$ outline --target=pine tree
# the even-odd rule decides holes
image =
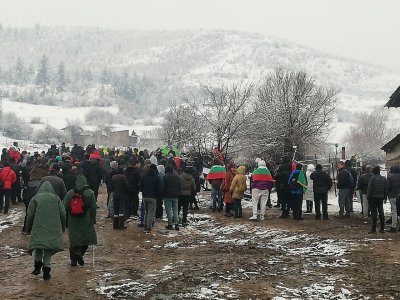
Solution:
[[[49,63],[48,59],[46,55],[43,55],[40,62],[39,69],[39,70],[36,77],[36,85],[42,88],[42,95],[46,93],[49,87],[50,80],[49,79]]]
[[[64,62],[61,62],[59,65],[57,75],[57,83],[56,90],[59,92],[63,92],[66,85],[65,71],[65,67]]]
[[[18,58],[15,69],[15,84],[19,85],[23,85],[26,84],[27,80],[27,74],[26,69],[23,64],[21,60],[21,58]]]

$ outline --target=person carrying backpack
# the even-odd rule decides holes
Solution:
[[[96,213],[97,207],[94,192],[90,189],[84,176],[82,175],[78,175],[75,184],[75,188],[69,191],[63,200],[66,213],[66,226],[68,229],[70,248],[69,247],[70,254],[71,266],[77,266],[77,263],[82,266],[85,264],[83,257],[88,248],[89,245],[97,245],[97,239],[94,225],[96,222]]]

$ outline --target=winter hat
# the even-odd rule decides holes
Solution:
[[[62,160],[61,156],[56,156],[56,161],[58,162],[62,161]]]
[[[165,167],[162,165],[158,165],[157,168],[158,172],[161,173],[165,173]]]
[[[114,161],[110,162],[110,167],[115,170],[119,169],[118,168],[118,164],[117,161]]]
[[[101,157],[98,151],[96,150],[95,150],[90,154],[89,159],[94,159],[101,160]]]
[[[315,170],[315,166],[313,164],[309,164],[307,167],[307,171],[310,172],[314,172]]]
[[[258,163],[258,167],[266,167],[266,162],[263,160],[259,160]]]

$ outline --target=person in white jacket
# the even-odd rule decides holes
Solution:
[[[306,175],[307,181],[307,191],[304,196],[305,201],[306,199],[306,203],[307,211],[306,209],[305,213],[312,213],[313,207],[314,196],[313,193],[313,182],[310,178],[310,175],[315,171],[315,167],[313,164],[309,164],[307,167]]]

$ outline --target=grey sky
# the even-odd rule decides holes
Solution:
[[[96,26],[106,28],[154,30],[152,29],[230,29],[261,33],[282,38],[335,54],[354,58],[395,70],[400,74],[400,0],[394,0],[248,0],[244,1],[234,0],[122,0],[107,1],[98,0],[0,0],[0,22],[5,26],[31,26],[37,23],[46,25]]]

